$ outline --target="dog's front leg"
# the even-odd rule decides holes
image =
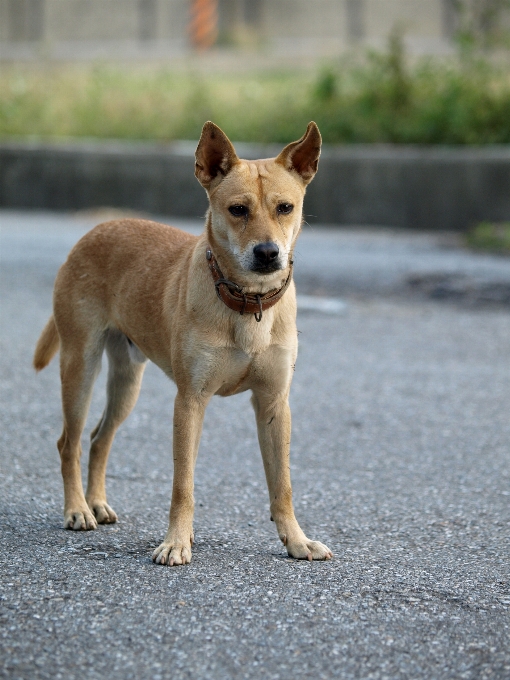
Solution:
[[[308,539],[300,527],[295,517],[292,500],[292,492],[290,476],[290,458],[291,416],[287,396],[279,395],[275,398],[261,391],[257,393],[254,391],[252,401],[256,414],[258,434],[268,487],[270,502],[271,517],[275,522],[279,536],[291,557],[300,559],[317,560],[330,559],[333,555],[327,546],[319,542]]]
[[[173,446],[174,468],[173,487],[168,529],[164,542],[153,552],[153,560],[159,564],[177,565],[189,563],[191,559],[191,548],[193,541],[193,524],[194,502],[193,492],[194,482],[194,471],[202,429],[203,419],[207,400],[197,396],[184,396],[178,392],[174,403]]]

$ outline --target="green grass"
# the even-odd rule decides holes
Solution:
[[[498,223],[482,222],[467,233],[465,237],[467,245],[471,248],[479,251],[510,255],[510,222]]]
[[[149,140],[197,139],[204,120],[213,119],[233,140],[284,143],[300,137],[310,119],[317,121],[326,143],[361,143],[474,144],[510,143],[510,76],[507,68],[473,56],[448,61],[428,59],[409,65],[398,39],[393,38],[387,53],[371,53],[362,59],[346,58],[315,73],[301,71],[206,75],[198,73],[172,72],[171,68],[57,67],[46,69],[3,66],[0,75],[0,138],[32,138],[87,137]]]
[[[303,132],[302,92],[304,86],[308,91],[312,86],[301,73],[282,73],[247,76],[227,75],[205,76],[195,73],[172,73],[169,69],[131,70],[100,67],[89,68],[67,68],[32,73],[25,69],[4,69],[0,79],[0,136],[48,138],[61,137],[89,137],[152,140],[197,139],[204,122],[210,118],[224,128],[234,140],[283,141]]]

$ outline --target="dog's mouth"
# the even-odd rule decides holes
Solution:
[[[263,264],[258,262],[254,262],[251,267],[250,270],[259,274],[269,274],[283,269],[279,260]]]

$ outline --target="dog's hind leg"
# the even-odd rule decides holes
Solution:
[[[117,429],[132,411],[137,400],[141,385],[146,359],[124,334],[118,331],[109,330],[105,344],[109,365],[107,384],[107,403],[101,419],[91,434],[91,442],[86,500],[98,523],[114,523],[117,519],[117,515],[107,503],[105,483],[107,461],[110,449]]]
[[[71,332],[61,338],[61,362],[62,402],[64,423],[62,435],[57,443],[61,459],[61,467],[64,485],[64,527],[76,530],[96,529],[97,523],[86,502],[83,490],[80,465],[81,451],[81,437],[85,424],[91,398],[93,385],[101,367],[101,359],[104,343],[104,334],[100,333],[93,337],[80,338],[75,331],[75,338]]]

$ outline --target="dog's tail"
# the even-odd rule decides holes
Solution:
[[[59,349],[60,341],[58,333],[53,316],[51,316],[46,325],[37,343],[34,355],[33,364],[34,368],[39,371],[46,367],[50,362]]]

